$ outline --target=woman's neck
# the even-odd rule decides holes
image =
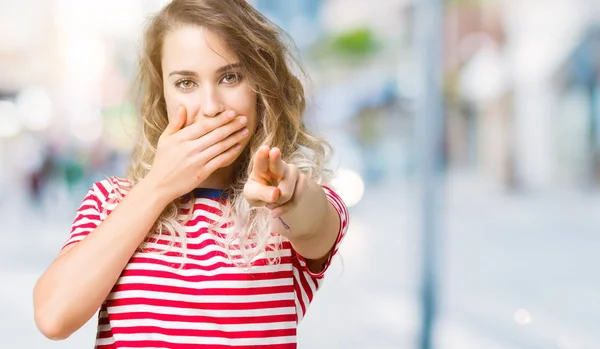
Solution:
[[[221,190],[226,189],[230,186],[231,182],[230,180],[232,173],[232,168],[233,167],[229,166],[224,168],[220,168],[214,171],[206,180],[201,183],[198,187],[202,188],[221,189]]]

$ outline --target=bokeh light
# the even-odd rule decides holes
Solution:
[[[528,310],[524,309],[519,309],[515,312],[514,317],[514,319],[517,324],[522,325],[527,325],[531,323],[532,319],[530,314]]]
[[[364,181],[358,173],[349,169],[340,169],[332,182],[333,186],[349,208],[359,203],[364,194],[365,186]]]
[[[18,109],[19,118],[24,127],[33,131],[41,131],[46,129],[51,125],[53,114],[52,105],[52,101],[48,93],[43,87],[34,86],[23,90],[17,97],[16,101]]]
[[[18,115],[18,111],[17,107],[14,102],[4,100],[0,100],[0,137],[12,137],[17,135],[20,131],[22,127],[19,121]]]

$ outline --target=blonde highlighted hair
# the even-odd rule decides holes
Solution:
[[[168,123],[166,105],[163,93],[163,83],[161,66],[163,41],[168,32],[183,26],[195,26],[204,28],[217,34],[239,58],[246,81],[257,94],[257,111],[258,125],[251,141],[238,160],[239,168],[231,182],[224,205],[221,219],[212,226],[217,229],[233,222],[234,229],[225,229],[228,250],[241,252],[243,264],[249,265],[252,259],[268,248],[272,229],[267,208],[251,209],[243,196],[243,188],[251,170],[252,156],[262,144],[281,148],[283,160],[296,165],[301,172],[325,185],[331,176],[324,165],[331,148],[325,141],[310,134],[302,121],[306,105],[304,88],[301,81],[291,70],[295,69],[304,76],[302,69],[290,51],[291,41],[281,29],[257,11],[244,0],[173,0],[149,21],[144,33],[142,50],[139,62],[138,84],[140,95],[141,133],[133,152],[127,178],[132,186],[141,181],[152,168],[159,138]],[[156,222],[154,232],[173,236],[173,242],[181,241],[185,249],[185,225],[189,217],[181,219],[182,200],[176,199],[166,207]],[[274,262],[278,259],[276,254],[269,262]]]

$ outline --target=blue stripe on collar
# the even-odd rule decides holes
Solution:
[[[227,197],[224,194],[224,190],[209,188],[196,188],[191,192],[193,193],[195,198],[205,198],[218,199]],[[187,194],[182,197],[186,198],[189,198],[191,194]]]

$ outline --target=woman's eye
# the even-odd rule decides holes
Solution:
[[[222,79],[222,82],[226,84],[233,84],[239,82],[240,78],[239,74],[235,73],[228,73],[224,75]]]
[[[177,87],[182,89],[185,90],[193,88],[195,85],[195,83],[191,80],[187,79],[183,79],[183,80],[178,81],[176,85]]]

